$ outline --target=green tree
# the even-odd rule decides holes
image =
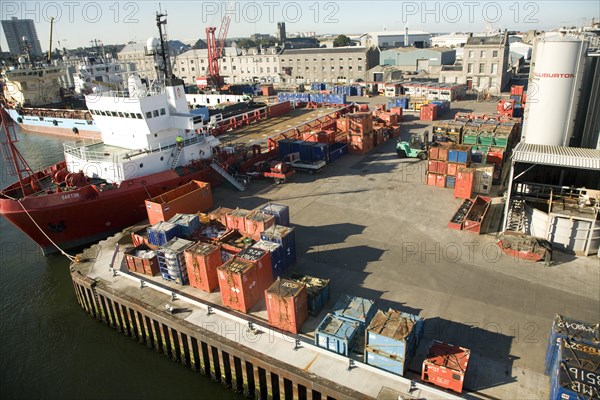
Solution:
[[[351,45],[352,42],[350,38],[345,35],[340,35],[336,37],[333,42],[333,47],[340,47],[347,46]]]

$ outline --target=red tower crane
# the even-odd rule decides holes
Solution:
[[[220,75],[219,66],[219,60],[223,55],[223,51],[231,19],[230,15],[226,14],[223,17],[219,30],[218,37],[215,37],[217,27],[206,27],[206,34],[208,50],[208,75],[205,77],[199,77],[197,80],[198,87],[202,89],[208,87],[212,87],[218,89],[222,88],[224,84],[223,79]]]

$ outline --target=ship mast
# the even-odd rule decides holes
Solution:
[[[32,171],[27,162],[17,148],[15,144],[18,140],[14,126],[14,122],[7,112],[3,103],[0,107],[1,120],[3,128],[3,133],[0,137],[0,143],[5,165],[9,176],[17,176],[22,192],[22,196],[24,197],[37,191],[35,187],[41,188],[41,185],[35,179]]]
[[[158,69],[163,73],[165,81],[172,78],[171,69],[168,53],[166,38],[166,33],[163,32],[163,25],[166,26],[167,20],[166,21],[167,14],[157,12],[156,17],[156,21],[159,32],[160,48],[160,55],[162,59],[162,66]]]

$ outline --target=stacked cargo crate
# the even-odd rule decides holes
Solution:
[[[282,279],[277,279],[265,292],[265,299],[269,325],[291,333],[297,334],[308,317],[308,309],[306,285],[297,281]]]
[[[217,268],[222,264],[221,249],[219,245],[199,242],[184,250],[185,259],[189,282],[190,286],[197,288],[209,293],[218,288]]]
[[[246,313],[260,300],[261,294],[258,287],[258,278],[256,265],[249,261],[232,258],[218,268],[218,279],[223,305],[231,309]]]
[[[448,161],[449,147],[440,145],[438,146],[433,146],[429,148],[426,182],[427,185],[441,187],[446,187],[446,177],[448,166]]]
[[[158,259],[155,251],[151,250],[146,244],[141,244],[125,252],[126,263],[129,271],[153,276],[159,273]]]
[[[359,329],[358,323],[342,319],[332,314],[327,314],[315,330],[315,345],[345,356],[349,355],[351,351],[355,346]]]
[[[320,313],[324,306],[324,305],[328,303],[330,299],[330,281],[327,279],[318,278],[305,275],[292,274],[290,279],[304,284],[307,288],[308,313],[311,315],[316,316]]]
[[[373,135],[373,120],[371,112],[362,112],[358,113],[347,114],[347,127],[349,138],[349,153],[354,154],[365,154],[373,149],[374,145]]]
[[[364,355],[366,363],[398,375],[404,376],[409,361],[414,355],[423,331],[424,323],[421,317],[405,313],[390,309],[386,312],[379,310],[375,315],[368,326],[365,336],[365,353]]]
[[[185,250],[193,245],[194,242],[179,238],[175,238],[157,249],[157,254],[160,271],[163,278],[181,285],[184,285],[188,283],[188,275],[185,260]]]

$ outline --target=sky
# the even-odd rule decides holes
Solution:
[[[246,37],[254,33],[275,33],[277,21],[285,21],[288,33],[302,32],[359,34],[371,31],[414,29],[430,32],[482,32],[488,29],[528,30],[533,29],[549,30],[565,24],[579,26],[600,17],[600,0],[584,1],[553,0],[535,1],[391,1],[346,0],[340,1],[279,1],[275,0],[237,1],[96,1],[67,0],[63,1],[21,1],[3,0],[0,4],[0,16],[2,20],[14,17],[34,20],[42,49],[48,50],[50,17],[54,17],[53,47],[73,48],[89,46],[91,40],[97,39],[106,44],[122,44],[130,41],[145,42],[147,38],[158,35],[154,15],[160,8],[167,13],[167,31],[169,38],[190,41],[205,37],[205,26],[219,26],[223,14],[227,12],[232,17],[228,37]],[[0,44],[3,50],[8,48],[3,30]]]

